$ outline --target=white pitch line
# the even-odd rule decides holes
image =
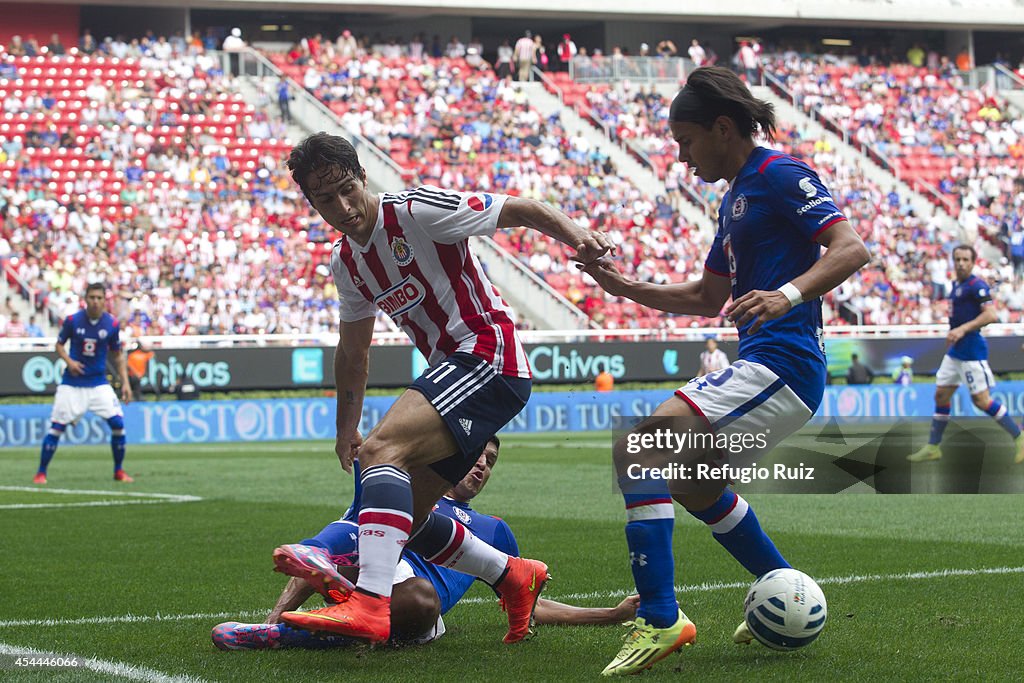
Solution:
[[[16,656],[21,655],[26,655],[30,657],[53,657],[67,659],[76,659],[79,663],[79,667],[100,673],[146,683],[203,683],[203,679],[190,676],[169,675],[150,668],[94,658],[88,658],[72,654],[57,653],[17,646],[0,642],[0,655]],[[43,669],[32,668],[25,671],[39,671]]]
[[[109,497],[129,498],[129,500],[101,501],[89,501],[66,503],[44,503],[0,504],[0,510],[39,509],[50,508],[99,507],[144,504],[183,503],[201,501],[201,497],[183,494],[175,494],[117,491],[68,489],[19,486],[0,486],[0,491],[9,491],[39,493],[52,493],[62,495],[91,495]]]
[[[96,624],[136,623],[208,620],[227,618],[257,617],[266,614],[268,609],[258,610],[212,613],[137,615],[132,614],[68,619],[37,619],[0,621],[0,628],[90,625]],[[860,574],[817,578],[816,582],[823,585],[841,585],[889,581],[911,581],[941,578],[991,575],[1024,574],[1024,566],[968,569],[949,568],[940,570],[881,574]],[[699,593],[748,588],[752,582],[719,582],[677,586],[676,591],[682,593]],[[549,597],[561,601],[622,598],[636,591],[616,590],[565,594]],[[491,604],[495,599],[474,597],[459,601],[459,605]]]
[[[37,486],[0,486],[0,490],[47,493],[93,495],[116,496],[172,499],[176,501],[181,499],[190,500],[201,500],[201,498],[184,494],[173,494],[103,490],[88,490],[74,489],[52,488]]]
[[[842,585],[873,582],[907,580],[907,581],[963,576],[1024,574],[1024,566],[972,569],[944,569],[940,570],[889,574],[867,574],[817,578],[816,582],[823,585]],[[718,582],[676,586],[675,591],[681,593],[699,593],[750,587],[752,581],[746,582]],[[636,591],[618,590],[567,594],[552,599],[563,600],[572,600],[625,597]],[[494,600],[483,598],[467,598],[457,604],[490,603]]]

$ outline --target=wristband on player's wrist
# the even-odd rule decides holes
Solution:
[[[778,288],[777,291],[781,292],[788,300],[790,302],[791,308],[795,307],[804,301],[800,291],[791,281]]]

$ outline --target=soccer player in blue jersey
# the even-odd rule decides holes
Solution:
[[[74,423],[90,410],[105,420],[111,430],[111,445],[114,462],[114,480],[122,482],[134,481],[123,469],[126,446],[122,405],[106,378],[107,357],[109,352],[121,381],[122,397],[125,403],[131,401],[131,390],[119,335],[119,322],[105,310],[106,288],[102,283],[91,283],[86,290],[86,307],[64,320],[55,347],[57,354],[67,365],[61,384],[57,388],[52,409],[50,430],[43,438],[39,468],[33,482],[37,484],[46,484],[48,466],[68,425]],[[70,341],[70,351],[64,346]]]
[[[980,331],[984,326],[997,321],[989,285],[972,273],[977,254],[972,246],[960,245],[952,250],[956,279],[951,296],[950,331],[947,336],[949,349],[942,361],[936,376],[935,407],[928,444],[906,458],[913,462],[936,460],[942,456],[939,445],[950,416],[952,396],[961,382],[965,383],[975,406],[993,418],[1015,440],[1017,465],[1024,462],[1024,434],[1008,413],[1007,408],[991,397],[990,392],[995,383],[988,361],[988,346]]]
[[[626,279],[608,257],[585,268],[608,292],[665,312],[716,317],[732,296],[726,315],[737,325],[740,341],[737,361],[725,369],[692,380],[661,405],[636,431],[683,422],[699,425],[703,435],[760,437],[741,455],[749,460],[767,451],[803,425],[817,409],[823,395],[826,374],[820,297],[855,273],[870,258],[866,248],[813,170],[800,161],[754,143],[756,133],[772,140],[776,120],[771,104],[756,99],[736,75],[720,66],[696,69],[670,106],[670,133],[679,146],[679,158],[705,182],[730,181],[719,212],[719,228],[699,280],[682,284],[660,285]],[[627,453],[628,436],[616,443],[614,454],[627,509],[626,537],[640,602],[634,626],[620,652],[602,672],[606,675],[624,675],[643,670],[696,638],[696,627],[679,608],[675,595],[672,544],[675,499],[692,515],[709,526],[716,540],[756,577],[788,564],[761,528],[751,507],[721,480],[672,481],[648,478],[630,464],[661,468],[674,463],[717,465],[723,456],[703,440],[679,453],[649,450],[637,455]],[[748,640],[742,626],[733,638]]]
[[[316,591],[331,599],[344,596],[355,577],[359,561],[357,542],[359,528],[357,521],[361,492],[357,475],[355,500],[341,520],[331,523],[314,537],[275,549],[274,557],[278,570],[293,576],[263,624],[228,622],[216,626],[211,635],[219,649],[275,649],[285,647],[325,648],[351,645],[357,640],[333,634],[317,634],[283,624],[280,614],[298,608]],[[423,644],[437,640],[445,631],[443,616],[462,598],[475,581],[474,577],[432,563],[406,549],[399,564],[393,586],[391,620],[392,643]],[[518,545],[510,528],[503,520],[473,510],[468,504],[486,485],[498,457],[499,441],[495,436],[487,445],[471,471],[436,506],[437,513],[459,520],[486,542],[513,556],[518,556]],[[615,624],[634,617],[637,596],[629,596],[613,608],[581,608],[540,597],[533,615],[537,624]]]

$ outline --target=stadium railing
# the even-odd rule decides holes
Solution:
[[[703,341],[710,337],[728,341],[737,340],[736,328],[710,327],[673,329],[607,329],[525,330],[518,333],[526,344],[566,343],[584,341]],[[183,349],[195,348],[335,346],[338,342],[338,333],[308,334],[145,336],[132,339],[152,348]],[[823,333],[829,338],[863,339],[900,338],[945,338],[949,331],[948,324],[926,325],[851,326],[826,326]],[[55,337],[37,338],[0,338],[0,352],[53,350]],[[1009,324],[995,323],[985,327],[985,337],[1024,337],[1024,323]],[[412,345],[407,336],[400,332],[382,332],[374,335],[373,342],[379,345]]]

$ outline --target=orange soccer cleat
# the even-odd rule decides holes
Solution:
[[[509,629],[502,642],[509,644],[521,641],[530,633],[529,628],[532,622],[535,606],[546,583],[550,578],[547,565],[538,560],[510,557],[505,577],[495,586],[501,597],[502,607],[508,615]]]
[[[43,485],[47,484],[47,477],[46,473],[42,472],[38,472],[34,477],[33,482],[35,484],[43,484]]]
[[[119,482],[130,483],[134,482],[134,479],[130,476],[122,469],[114,471],[114,480]]]
[[[366,640],[373,644],[385,643],[390,637],[390,598],[355,591],[341,596],[342,600],[339,604],[320,609],[304,612],[286,612],[281,615],[282,620],[288,625],[312,631],[323,631]]]

